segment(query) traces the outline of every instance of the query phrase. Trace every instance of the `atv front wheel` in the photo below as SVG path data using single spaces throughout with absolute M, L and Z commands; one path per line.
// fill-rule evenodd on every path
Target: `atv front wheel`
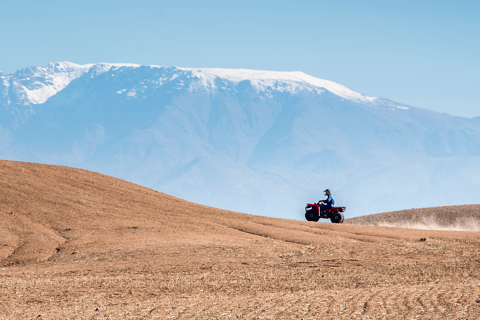
M 344 217 L 342 213 L 336 212 L 337 213 L 333 213 L 330 219 L 332 223 L 343 223 L 344 221 Z
M 305 217 L 307 221 L 313 221 L 318 222 L 319 218 L 319 213 L 314 210 L 309 210 L 305 213 Z

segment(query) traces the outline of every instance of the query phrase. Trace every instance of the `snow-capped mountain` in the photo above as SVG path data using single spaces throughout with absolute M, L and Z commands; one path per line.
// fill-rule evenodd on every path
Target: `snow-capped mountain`
M 305 202 L 318 201 L 324 188 L 332 188 L 337 204 L 348 206 L 347 216 L 405 208 L 452 204 L 477 203 L 480 189 L 480 118 L 466 119 L 403 105 L 386 99 L 366 96 L 334 82 L 315 78 L 300 72 L 281 72 L 250 70 L 202 69 L 100 63 L 88 65 L 59 62 L 43 67 L 32 67 L 9 74 L 0 73 L 1 105 L 5 108 L 0 120 L 0 154 L 1 158 L 69 165 L 98 171 L 141 184 L 192 201 L 223 208 L 257 214 L 301 219 Z

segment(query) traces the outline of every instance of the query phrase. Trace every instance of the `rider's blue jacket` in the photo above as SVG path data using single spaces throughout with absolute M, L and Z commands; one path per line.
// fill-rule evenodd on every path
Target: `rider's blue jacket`
M 325 203 L 326 207 L 334 207 L 332 206 L 336 203 L 335 202 L 331 194 L 330 193 L 325 201 L 324 199 L 324 205 Z

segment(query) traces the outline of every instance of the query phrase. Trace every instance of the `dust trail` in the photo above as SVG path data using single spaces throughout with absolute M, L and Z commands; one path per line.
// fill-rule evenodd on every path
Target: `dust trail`
M 478 220 L 470 218 L 466 219 L 463 221 L 455 221 L 455 223 L 449 224 L 441 223 L 435 220 L 434 216 L 429 218 L 424 217 L 421 221 L 399 221 L 395 222 L 387 221 L 378 221 L 373 223 L 373 225 L 379 226 L 394 227 L 416 229 L 431 230 L 460 231 L 467 231 L 480 232 L 480 223 Z

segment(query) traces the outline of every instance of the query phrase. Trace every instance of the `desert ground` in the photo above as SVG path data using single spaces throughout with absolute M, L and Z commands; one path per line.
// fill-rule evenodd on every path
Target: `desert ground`
M 474 230 L 480 219 L 480 205 L 418 209 L 347 219 L 345 224 L 337 224 L 277 219 L 232 212 L 194 204 L 144 187 L 93 172 L 65 167 L 0 160 L 0 319 L 480 319 L 480 238 L 478 232 L 453 230 Z M 432 226 L 429 221 L 439 230 L 397 228 L 411 224 Z

